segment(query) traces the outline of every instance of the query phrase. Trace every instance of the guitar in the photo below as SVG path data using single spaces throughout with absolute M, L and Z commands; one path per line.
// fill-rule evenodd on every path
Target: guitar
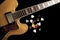
M 52 0 L 42 3 L 35 5 L 32 6 L 18 11 L 15 11 L 16 7 L 17 9 L 18 4 L 17 0 L 6 0 L 1 4 L 0 5 L 0 25 L 3 31 L 1 31 L 6 33 L 6 35 L 5 35 L 1 38 L 0 39 L 5 40 L 7 40 L 9 36 L 14 35 L 20 35 L 26 33 L 28 30 L 28 26 L 26 24 L 20 23 L 20 19 L 26 16 L 39 11 L 51 6 L 56 5 L 54 4 L 60 3 L 60 0 Z M 12 13 L 7 13 L 10 12 Z M 9 24 L 11 25 L 8 25 Z

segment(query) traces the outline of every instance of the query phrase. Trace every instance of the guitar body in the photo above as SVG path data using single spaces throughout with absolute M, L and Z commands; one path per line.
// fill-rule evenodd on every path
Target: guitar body
M 6 0 L 1 4 L 0 5 L 0 26 L 2 26 L 2 27 L 8 24 L 8 23 L 5 17 L 5 13 L 10 12 L 14 13 L 16 8 L 18 5 L 18 4 L 17 0 Z M 18 29 L 9 31 L 3 38 L 2 40 L 7 40 L 8 37 L 12 35 L 20 35 L 25 33 L 26 31 L 27 33 L 28 28 L 26 24 L 24 24 L 20 23 L 19 19 L 16 19 L 15 23 L 16 22 L 18 26 Z
M 18 21 L 17 22 L 19 29 L 10 31 L 6 34 L 2 40 L 7 40 L 9 36 L 14 35 L 20 35 L 25 33 L 26 31 L 27 33 L 28 28 L 26 24 L 23 24 Z

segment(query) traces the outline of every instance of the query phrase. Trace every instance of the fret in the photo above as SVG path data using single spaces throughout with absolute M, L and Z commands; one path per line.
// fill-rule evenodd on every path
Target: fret
M 15 15 L 16 17 L 14 19 L 18 18 L 19 16 L 20 18 L 20 12 L 16 12 Z
M 12 14 L 13 18 L 16 19 L 17 17 L 16 18 L 17 14 L 16 12 Z
M 42 3 L 44 9 L 45 8 L 46 8 L 44 3 Z
M 33 7 L 33 5 L 31 8 L 33 12 L 35 11 Z
M 41 9 L 39 5 L 37 5 L 40 11 L 40 9 Z
M 22 16 L 24 15 L 28 15 L 27 14 L 25 10 L 22 10 Z
M 48 6 L 50 6 L 54 4 L 54 2 L 53 1 L 49 1 L 48 3 L 47 1 Z
M 40 8 L 36 5 L 32 7 L 34 10 L 34 11 L 38 11 L 39 9 Z
M 31 8 L 32 7 L 30 7 L 26 9 L 28 13 L 32 13 L 33 12 Z
M 13 15 L 14 19 L 15 19 L 19 17 L 20 17 L 20 12 L 18 12 L 14 13 L 14 17 Z
M 45 9 L 46 8 L 48 7 L 48 3 L 46 2 L 43 3 Z
M 21 17 L 21 13 L 20 9 L 17 13 L 17 16 L 20 17 Z
M 19 13 L 19 17 L 23 16 L 24 11 L 23 13 L 24 10 L 20 10 Z
M 28 11 L 25 9 L 27 15 L 28 15 Z
M 44 8 L 42 3 L 37 5 L 41 6 L 40 7 L 40 11 L 41 10 Z

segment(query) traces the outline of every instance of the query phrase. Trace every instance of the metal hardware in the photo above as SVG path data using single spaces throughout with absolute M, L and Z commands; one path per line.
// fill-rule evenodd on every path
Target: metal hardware
M 14 21 L 14 19 L 11 13 L 9 13 L 7 14 L 6 15 L 7 20 L 9 23 L 13 23 Z

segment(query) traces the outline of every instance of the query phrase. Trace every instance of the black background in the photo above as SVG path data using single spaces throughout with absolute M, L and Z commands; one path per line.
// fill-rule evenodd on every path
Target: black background
M 45 18 L 45 20 L 42 24 L 41 29 L 42 27 L 42 31 L 35 34 L 33 32 L 32 33 L 30 29 L 27 33 L 26 33 L 22 35 L 17 35 L 11 36 L 7 39 L 12 40 L 36 40 L 45 39 L 49 39 L 47 38 L 52 39 L 52 38 L 55 39 L 56 37 L 57 35 L 58 37 L 58 33 L 59 29 L 58 30 L 59 24 L 58 25 L 59 21 L 59 17 L 60 9 L 60 4 L 55 4 L 57 5 L 52 6 L 40 11 L 35 13 L 34 15 L 38 15 L 36 14 L 40 15 Z M 34 5 L 40 3 L 45 2 L 50 0 L 18 0 L 19 5 L 16 10 L 17 11 L 24 8 Z M 55 36 L 55 37 L 54 37 L 54 36 Z

